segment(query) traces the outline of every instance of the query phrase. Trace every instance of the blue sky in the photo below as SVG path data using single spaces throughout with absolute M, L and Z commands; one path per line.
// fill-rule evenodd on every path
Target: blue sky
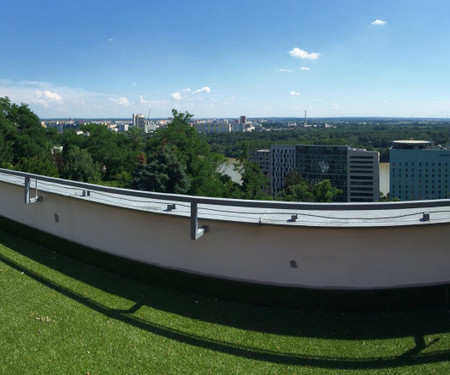
M 151 107 L 151 117 L 169 117 L 172 108 L 192 113 L 197 117 L 235 117 L 302 116 L 306 108 L 311 117 L 366 116 L 450 117 L 450 0 L 407 1 L 317 0 L 205 0 L 201 1 L 101 0 L 78 1 L 58 0 L 0 0 L 0 97 L 7 96 L 14 102 L 25 102 L 40 118 L 77 117 L 131 117 L 132 113 L 147 113 Z

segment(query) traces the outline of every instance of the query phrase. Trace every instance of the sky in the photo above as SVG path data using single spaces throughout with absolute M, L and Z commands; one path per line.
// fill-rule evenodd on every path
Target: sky
M 169 117 L 173 108 L 193 114 L 196 118 L 277 117 L 303 117 L 306 109 L 309 117 L 377 116 L 394 117 L 450 117 L 450 0 L 206 0 L 14 0 L 0 0 L 0 97 L 8 96 L 13 103 L 25 103 L 41 118 L 131 118 L 133 113 L 142 113 L 153 118 Z

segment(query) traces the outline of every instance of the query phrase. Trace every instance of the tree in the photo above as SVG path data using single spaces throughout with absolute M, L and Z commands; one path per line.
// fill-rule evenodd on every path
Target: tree
M 53 160 L 49 156 L 41 155 L 37 155 L 32 157 L 22 159 L 15 167 L 15 169 L 26 172 L 43 175 L 53 177 L 59 177 L 59 172 L 57 166 Z
M 60 172 L 61 177 L 67 179 L 85 182 L 96 183 L 101 180 L 100 168 L 98 164 L 94 163 L 90 154 L 87 150 L 81 149 L 76 146 L 72 146 L 67 153 L 64 159 L 64 163 Z
M 47 138 L 46 131 L 41 125 L 39 118 L 24 104 L 19 105 L 11 103 L 8 97 L 0 98 L 0 137 L 4 140 L 0 144 L 0 162 L 7 165 L 14 164 L 25 158 L 30 158 L 39 155 L 50 155 L 50 151 L 52 146 L 51 139 Z M 5 157 L 5 153 L 10 153 L 9 157 Z
M 331 184 L 330 180 L 326 179 L 319 182 L 311 187 L 311 191 L 314 196 L 314 202 L 332 202 L 337 195 L 342 194 L 342 190 L 335 187 Z
M 217 171 L 225 158 L 221 155 L 211 153 L 207 143 L 196 131 L 190 124 L 190 120 L 193 116 L 188 113 L 182 113 L 172 110 L 173 120 L 168 124 L 166 128 L 158 129 L 149 139 L 146 146 L 146 153 L 149 160 L 155 155 L 172 155 L 183 168 L 189 180 L 189 186 L 187 193 L 193 195 L 212 196 L 218 197 L 226 195 L 226 188 L 221 178 L 221 176 Z
M 184 166 L 180 163 L 172 152 L 168 148 L 164 147 L 157 151 L 147 163 L 145 161 L 138 164 L 135 169 L 131 183 L 131 187 L 134 189 L 157 192 L 180 194 L 184 194 L 189 190 L 190 184 L 190 180 L 186 173 Z
M 284 181 L 284 189 L 280 192 L 278 194 L 276 198 L 277 200 L 290 201 L 294 201 L 313 202 L 315 197 L 310 188 L 309 184 L 304 180 L 302 176 L 297 170 L 293 169 L 289 174 L 285 176 Z
M 248 159 L 248 144 L 243 144 L 241 155 L 238 159 L 239 163 L 236 167 L 237 171 L 241 174 L 242 178 L 241 189 L 241 199 L 271 200 L 271 197 L 268 193 L 269 185 L 267 177 L 263 175 L 258 165 Z
M 122 172 L 125 171 L 131 174 L 134 167 L 135 157 L 138 151 L 133 150 L 131 139 L 123 133 L 111 132 L 106 126 L 94 124 L 90 124 L 80 127 L 85 135 L 81 136 L 83 147 L 91 154 L 93 161 L 97 163 L 102 167 L 103 173 L 103 179 L 108 181 L 117 179 Z
M 301 184 L 292 185 L 287 187 L 277 195 L 276 199 L 279 200 L 285 201 L 308 202 L 314 202 L 315 200 L 314 194 L 312 193 L 308 184 L 304 180 Z
M 276 198 L 277 200 L 307 202 L 333 202 L 334 197 L 342 193 L 342 190 L 332 186 L 330 180 L 326 179 L 314 184 L 310 184 L 306 182 L 298 171 L 294 169 L 284 178 L 284 190 L 279 193 Z
M 5 168 L 10 169 L 13 167 L 12 162 L 12 152 L 13 142 L 10 140 L 6 139 L 2 136 L 0 131 L 0 168 Z

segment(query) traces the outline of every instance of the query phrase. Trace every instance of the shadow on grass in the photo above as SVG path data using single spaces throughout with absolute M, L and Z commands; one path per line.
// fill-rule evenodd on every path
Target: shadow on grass
M 4 232 L 0 230 L 0 243 L 32 260 L 101 290 L 134 301 L 134 305 L 128 310 L 113 309 L 65 287 L 0 254 L 0 261 L 25 274 L 41 284 L 106 316 L 158 335 L 190 345 L 240 357 L 281 364 L 308 366 L 339 369 L 378 369 L 448 361 L 450 357 L 450 350 L 445 350 L 423 353 L 424 349 L 435 343 L 439 338 L 426 344 L 424 335 L 450 333 L 450 323 L 445 320 L 444 308 L 432 308 L 421 310 L 369 313 L 351 313 L 295 310 L 271 308 L 224 301 L 164 288 L 141 282 L 84 264 Z M 377 357 L 375 352 L 373 357 L 361 359 L 287 353 L 240 345 L 186 333 L 180 330 L 140 319 L 131 315 L 144 305 L 199 320 L 247 330 L 297 337 L 308 337 L 329 340 L 345 339 L 350 340 L 362 340 L 385 339 L 400 337 L 413 337 L 416 345 L 401 355 Z

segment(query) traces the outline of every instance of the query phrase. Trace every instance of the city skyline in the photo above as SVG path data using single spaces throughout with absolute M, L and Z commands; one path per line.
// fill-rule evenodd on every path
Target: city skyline
M 236 118 L 244 114 L 250 117 L 302 117 L 306 108 L 310 117 L 435 117 L 446 118 L 450 116 L 450 96 L 448 92 L 450 53 L 446 47 L 450 40 L 450 27 L 446 19 L 450 6 L 447 1 L 379 1 L 375 2 L 343 1 L 221 1 L 180 3 L 175 1 L 137 1 L 125 3 L 118 1 L 73 2 L 28 1 L 10 2 L 4 6 L 0 35 L 4 59 L 0 59 L 0 97 L 8 96 L 13 102 L 25 102 L 40 118 L 128 118 L 133 113 L 147 114 L 151 107 L 151 117 L 160 118 L 170 117 L 172 108 L 192 113 L 196 118 Z

